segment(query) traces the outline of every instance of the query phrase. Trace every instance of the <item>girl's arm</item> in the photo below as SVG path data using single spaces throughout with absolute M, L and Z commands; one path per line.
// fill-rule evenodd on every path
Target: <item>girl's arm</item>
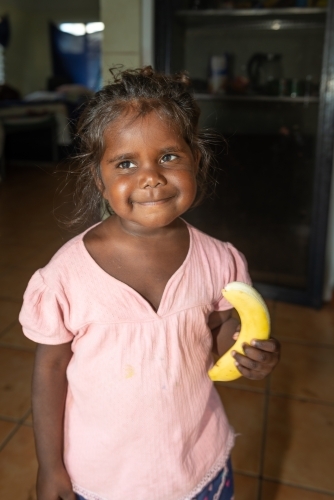
M 211 330 L 213 338 L 213 352 L 218 355 L 221 356 L 231 348 L 235 341 L 233 337 L 236 333 L 240 331 L 240 321 L 231 315 L 233 311 L 231 308 L 230 310 L 213 312 L 209 317 L 208 325 Z
M 66 369 L 72 356 L 71 343 L 56 345 L 46 345 L 38 344 L 36 352 L 33 377 L 32 392 L 33 423 L 37 456 L 39 467 L 37 481 L 37 500 L 75 500 L 76 496 L 73 492 L 71 482 L 63 463 L 63 424 L 64 412 L 67 389 Z
M 280 354 L 280 343 L 275 339 L 271 338 L 267 340 L 252 340 L 251 345 L 243 343 L 244 355 L 234 352 L 232 354 L 238 369 L 243 376 L 247 378 L 257 380 L 262 379 L 272 372 L 279 360 Z M 213 338 L 213 352 L 221 356 L 232 347 L 237 337 L 240 330 L 240 321 L 233 317 L 231 309 L 226 311 L 219 311 L 211 313 L 209 317 L 208 325 L 211 330 Z

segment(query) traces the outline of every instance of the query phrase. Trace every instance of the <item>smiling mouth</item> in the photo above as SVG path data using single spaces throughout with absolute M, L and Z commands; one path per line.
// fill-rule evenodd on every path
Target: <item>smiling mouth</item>
M 173 197 L 173 196 L 170 197 L 158 200 L 152 200 L 140 202 L 139 201 L 133 202 L 142 206 L 150 206 L 161 205 L 166 203 L 170 201 Z

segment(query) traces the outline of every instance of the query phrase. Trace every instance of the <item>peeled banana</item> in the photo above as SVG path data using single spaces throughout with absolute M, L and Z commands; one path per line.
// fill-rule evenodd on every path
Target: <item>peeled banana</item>
M 260 294 L 251 286 L 241 282 L 230 282 L 222 291 L 223 296 L 234 306 L 238 313 L 241 321 L 241 328 L 239 336 L 235 343 L 216 363 L 208 373 L 212 381 L 229 381 L 234 380 L 242 376 L 235 364 L 234 357 L 230 354 L 234 350 L 243 354 L 242 343 L 249 343 L 254 338 L 262 340 L 269 338 L 270 332 L 270 316 L 266 305 Z

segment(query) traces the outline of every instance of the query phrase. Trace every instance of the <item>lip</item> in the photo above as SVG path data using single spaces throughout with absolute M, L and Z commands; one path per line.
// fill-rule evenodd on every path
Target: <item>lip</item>
M 173 197 L 174 196 L 169 196 L 171 197 L 164 198 L 157 200 L 140 201 L 136 201 L 132 203 L 134 203 L 143 206 L 150 206 L 161 205 L 166 203 L 170 201 Z

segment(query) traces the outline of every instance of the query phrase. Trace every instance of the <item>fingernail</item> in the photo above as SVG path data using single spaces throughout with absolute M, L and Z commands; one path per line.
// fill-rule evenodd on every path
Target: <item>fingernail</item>
M 234 364 L 237 366 L 239 366 L 239 362 L 236 360 L 235 359 Z
M 256 340 L 253 339 L 251 342 L 252 347 L 253 346 L 256 346 L 257 343 Z
M 234 349 L 231 353 L 232 356 L 234 357 L 236 353 L 236 352 Z

